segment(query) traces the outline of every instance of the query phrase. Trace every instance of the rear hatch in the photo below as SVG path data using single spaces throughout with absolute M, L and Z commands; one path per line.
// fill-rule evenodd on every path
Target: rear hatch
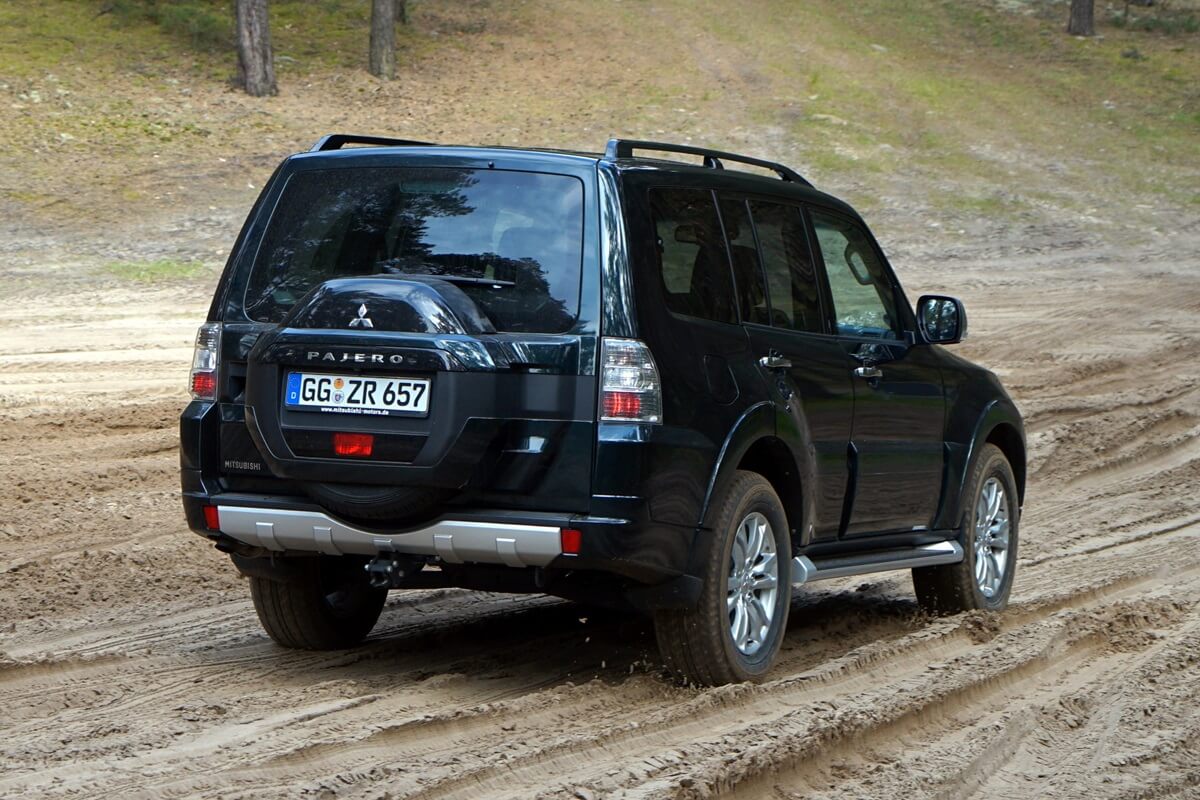
M 377 492 L 386 487 L 429 489 L 450 505 L 574 512 L 588 511 L 596 399 L 595 366 L 599 317 L 595 161 L 584 157 L 450 148 L 388 148 L 292 157 L 279 174 L 229 281 L 221 315 L 225 321 L 228 375 L 245 374 L 242 394 L 245 431 L 273 476 L 293 481 L 320 500 L 323 486 Z

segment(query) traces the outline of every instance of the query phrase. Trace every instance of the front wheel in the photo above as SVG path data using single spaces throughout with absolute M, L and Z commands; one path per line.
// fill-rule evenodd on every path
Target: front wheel
M 689 610 L 660 610 L 655 613 L 655 631 L 662 657 L 668 669 L 687 682 L 703 685 L 717 685 L 758 679 L 769 671 L 779 650 L 786 627 L 791 595 L 790 571 L 791 550 L 786 517 L 781 502 L 768 481 L 756 473 L 739 471 L 719 501 L 717 519 L 709 541 L 703 590 L 696 608 Z
M 273 578 L 251 575 L 249 579 L 252 598 L 259 620 L 271 639 L 284 647 L 313 650 L 341 649 L 354 646 L 367 636 L 379 618 L 387 596 L 387 590 L 370 587 L 363 567 L 365 562 L 360 558 L 320 556 L 297 558 L 287 571 Z
M 964 559 L 957 564 L 918 568 L 912 571 L 914 585 L 919 603 L 924 610 L 936 614 L 950 614 L 971 610 L 1002 610 L 1007 605 L 1015 573 L 1018 545 L 1019 503 L 1014 476 L 1008 460 L 998 447 L 988 443 L 982 448 L 964 494 L 965 513 L 960 538 L 964 548 Z

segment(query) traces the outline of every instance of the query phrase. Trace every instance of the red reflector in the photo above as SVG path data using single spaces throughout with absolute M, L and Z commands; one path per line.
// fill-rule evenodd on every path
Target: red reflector
M 640 394 L 632 392 L 605 391 L 603 401 L 605 417 L 628 418 L 638 419 L 641 413 L 641 398 Z
M 216 377 L 214 373 L 210 372 L 196 372 L 192 373 L 191 392 L 196 398 L 211 399 L 215 398 L 216 388 Z
M 577 555 L 580 551 L 582 540 L 582 531 L 577 529 L 564 528 L 560 530 L 561 538 L 561 548 L 563 553 Z
M 211 530 L 220 530 L 218 506 L 203 506 L 203 513 L 206 527 Z
M 370 434 L 344 433 L 333 433 L 333 448 L 335 453 L 341 456 L 368 457 L 372 456 L 374 436 Z

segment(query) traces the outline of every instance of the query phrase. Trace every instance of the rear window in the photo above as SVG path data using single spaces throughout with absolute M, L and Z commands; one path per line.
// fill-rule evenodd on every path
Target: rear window
M 733 299 L 732 277 L 713 194 L 707 190 L 684 188 L 654 188 L 648 193 L 656 238 L 657 267 L 662 281 L 667 309 L 679 314 L 728 323 L 737 323 Z
M 579 179 L 566 175 L 460 168 L 353 168 L 299 171 L 289 179 L 266 230 L 247 281 L 244 304 L 249 319 L 277 323 L 311 288 L 329 279 L 373 275 L 431 275 L 445 278 L 468 294 L 499 331 L 553 333 L 568 331 L 578 314 L 583 234 L 583 185 Z

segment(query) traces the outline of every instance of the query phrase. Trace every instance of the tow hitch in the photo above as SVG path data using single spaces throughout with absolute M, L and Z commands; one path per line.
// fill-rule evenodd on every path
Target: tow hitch
M 422 570 L 423 560 L 392 554 L 385 554 L 373 558 L 364 566 L 370 585 L 374 588 L 383 588 L 388 589 L 399 588 L 404 585 L 407 579 Z

